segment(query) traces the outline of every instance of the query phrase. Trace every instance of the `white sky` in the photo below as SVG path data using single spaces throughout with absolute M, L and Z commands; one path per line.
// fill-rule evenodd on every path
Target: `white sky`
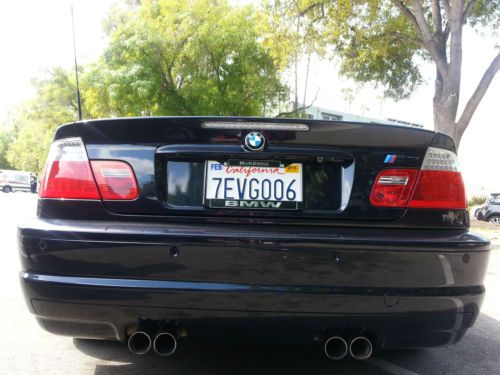
M 90 62 L 99 56 L 106 44 L 106 39 L 102 29 L 102 22 L 114 0 L 53 0 L 47 1 L 19 0 L 0 2 L 0 46 L 3 53 L 0 62 L 0 121 L 8 116 L 8 112 L 34 93 L 30 81 L 49 67 L 58 65 L 69 68 L 73 63 L 70 4 L 74 5 L 79 65 Z M 478 109 L 463 139 L 459 154 L 463 173 L 470 194 L 482 191 L 488 193 L 493 190 L 500 191 L 500 165 L 499 161 L 500 137 L 500 78 L 496 77 Z M 427 128 L 432 129 L 433 66 L 424 67 L 426 83 L 407 100 L 396 103 L 390 100 L 381 101 L 377 98 L 381 92 L 369 87 L 361 88 L 350 108 L 350 112 L 378 118 L 390 117 L 423 124 Z M 338 78 L 335 63 L 315 60 L 311 64 L 308 95 L 310 101 L 319 89 L 315 105 L 344 112 L 346 106 L 341 94 L 341 88 L 356 87 L 352 82 Z M 463 63 L 462 106 L 473 91 L 482 74 L 496 53 L 493 46 L 500 41 L 466 30 L 464 37 L 464 59 Z

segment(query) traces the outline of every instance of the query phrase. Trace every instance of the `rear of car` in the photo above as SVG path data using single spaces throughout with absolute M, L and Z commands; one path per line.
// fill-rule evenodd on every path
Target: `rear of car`
M 459 341 L 476 320 L 485 292 L 483 284 L 489 253 L 489 242 L 470 232 L 464 189 L 452 140 L 445 135 L 415 128 L 371 124 L 249 118 L 187 118 L 164 117 L 88 121 L 64 125 L 57 130 L 40 189 L 38 218 L 19 227 L 19 243 L 22 262 L 21 282 L 28 306 L 43 328 L 51 332 L 75 337 L 127 341 L 133 352 L 141 354 L 152 348 L 161 355 L 172 354 L 180 337 L 226 332 L 254 334 L 321 343 L 328 357 L 338 360 L 349 353 L 360 359 L 369 357 L 372 350 L 449 345 Z
M 476 216 L 478 220 L 486 221 L 495 224 L 500 225 L 500 193 L 493 193 L 482 206 L 478 208 L 478 211 Z

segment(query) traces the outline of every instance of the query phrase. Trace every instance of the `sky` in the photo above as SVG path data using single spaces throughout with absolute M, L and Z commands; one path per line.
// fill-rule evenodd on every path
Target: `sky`
M 51 67 L 60 66 L 71 68 L 74 61 L 71 28 L 71 16 L 70 5 L 74 7 L 77 46 L 79 65 L 94 61 L 105 48 L 107 41 L 102 29 L 102 22 L 115 0 L 18 0 L 0 2 L 0 47 L 2 51 L 0 62 L 0 123 L 23 101 L 33 95 L 32 80 Z M 394 118 L 423 124 L 425 128 L 432 129 L 433 65 L 428 65 L 421 67 L 426 81 L 407 101 L 380 100 L 381 91 L 369 86 L 360 87 L 352 82 L 338 76 L 335 63 L 312 58 L 307 97 L 308 103 L 318 94 L 314 105 L 334 110 L 345 111 L 377 118 Z M 500 191 L 500 78 L 498 74 L 478 108 L 462 140 L 459 152 L 460 163 L 469 195 Z M 499 40 L 466 29 L 464 33 L 461 108 L 472 93 L 483 73 L 497 52 L 493 45 L 500 44 Z M 347 86 L 357 90 L 356 98 L 348 109 L 340 91 Z M 244 0 L 233 0 L 237 3 L 249 3 Z M 303 97 L 303 85 L 298 91 Z M 306 64 L 302 64 L 303 77 Z

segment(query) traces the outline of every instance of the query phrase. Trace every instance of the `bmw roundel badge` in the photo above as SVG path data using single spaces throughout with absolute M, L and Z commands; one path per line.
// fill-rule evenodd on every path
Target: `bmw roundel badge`
M 247 149 L 253 151 L 260 151 L 265 147 L 265 143 L 266 141 L 264 135 L 259 132 L 251 132 L 247 134 L 245 138 L 244 143 Z

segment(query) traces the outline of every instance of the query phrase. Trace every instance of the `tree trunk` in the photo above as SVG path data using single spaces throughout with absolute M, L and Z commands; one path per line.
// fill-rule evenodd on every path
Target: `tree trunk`
M 434 127 L 436 131 L 443 133 L 453 138 L 458 149 L 460 137 L 457 137 L 456 130 L 456 120 L 458 105 L 460 90 L 460 77 L 456 75 L 451 74 L 451 71 L 448 71 L 448 76 L 445 80 L 437 70 L 435 85 L 435 92 L 433 102 L 433 107 Z
M 436 73 L 435 90 L 433 102 L 433 113 L 435 130 L 448 135 L 452 137 L 458 149 L 462 137 L 469 124 L 471 119 L 488 88 L 500 68 L 500 52 L 499 52 L 484 73 L 473 94 L 469 99 L 460 117 L 457 119 L 460 90 L 460 70 L 455 67 L 447 69 L 446 77 L 442 77 L 438 69 Z M 459 67 L 461 69 L 461 62 Z
M 500 53 L 498 53 L 485 72 L 472 96 L 468 101 L 461 116 L 457 117 L 460 94 L 462 59 L 462 39 L 463 27 L 474 5 L 474 1 L 469 1 L 467 7 L 464 7 L 464 0 L 451 1 L 451 7 L 446 1 L 441 3 L 445 6 L 445 12 L 448 17 L 448 23 L 445 30 L 439 27 L 442 21 L 439 7 L 437 2 L 433 2 L 433 10 L 434 34 L 430 34 L 428 25 L 423 15 L 419 1 L 414 0 L 414 6 L 416 10 L 416 27 L 420 26 L 424 44 L 436 65 L 437 69 L 433 107 L 435 129 L 452 137 L 458 150 L 462 137 L 476 109 L 494 77 L 500 68 Z M 447 60 L 447 34 L 448 26 L 450 31 L 449 62 Z

